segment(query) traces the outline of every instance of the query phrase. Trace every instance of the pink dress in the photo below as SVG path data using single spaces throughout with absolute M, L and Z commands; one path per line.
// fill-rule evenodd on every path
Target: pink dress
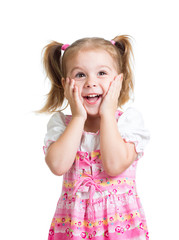
M 63 181 L 62 190 L 51 225 L 49 232 L 48 240 L 66 240 L 70 239 L 77 240 L 87 239 L 100 240 L 106 239 L 115 240 L 140 240 L 149 239 L 145 216 L 136 189 L 135 174 L 138 161 L 137 160 L 143 156 L 143 151 L 150 138 L 148 130 L 144 128 L 144 123 L 141 114 L 135 109 L 130 106 L 124 113 L 119 110 L 115 113 L 119 131 L 123 139 L 127 142 L 134 142 L 136 151 L 138 154 L 137 158 L 130 167 L 121 174 L 115 177 L 111 177 L 104 171 L 101 159 L 100 148 L 99 131 L 96 133 L 89 133 L 84 131 L 81 139 L 81 143 L 77 152 L 75 160 L 68 172 L 63 175 Z M 50 119 L 47 126 L 47 132 L 44 141 L 46 145 L 43 147 L 45 155 L 50 144 L 58 139 L 65 129 L 71 118 L 71 115 L 65 115 L 60 112 L 56 112 Z

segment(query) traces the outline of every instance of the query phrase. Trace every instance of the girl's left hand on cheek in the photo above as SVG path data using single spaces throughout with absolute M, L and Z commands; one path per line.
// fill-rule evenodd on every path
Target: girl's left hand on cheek
M 100 116 L 104 115 L 105 114 L 111 114 L 115 115 L 115 113 L 118 107 L 118 99 L 120 95 L 120 93 L 122 86 L 123 74 L 119 74 L 121 75 L 116 76 L 114 80 L 111 82 L 108 90 L 102 101 L 99 111 Z

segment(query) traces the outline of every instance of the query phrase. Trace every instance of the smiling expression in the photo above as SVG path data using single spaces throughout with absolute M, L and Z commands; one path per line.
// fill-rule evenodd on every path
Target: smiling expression
M 66 66 L 67 73 L 67 77 L 75 80 L 75 84 L 78 88 L 79 96 L 86 110 L 88 115 L 94 116 L 98 115 L 100 105 L 109 88 L 110 84 L 119 73 L 115 64 L 114 60 L 108 52 L 103 50 L 85 50 L 79 51 L 76 55 L 71 58 L 67 59 Z

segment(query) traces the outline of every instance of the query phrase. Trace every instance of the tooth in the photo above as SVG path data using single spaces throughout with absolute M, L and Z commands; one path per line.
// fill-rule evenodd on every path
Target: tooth
M 97 95 L 88 95 L 88 97 L 95 97 L 99 95 Z

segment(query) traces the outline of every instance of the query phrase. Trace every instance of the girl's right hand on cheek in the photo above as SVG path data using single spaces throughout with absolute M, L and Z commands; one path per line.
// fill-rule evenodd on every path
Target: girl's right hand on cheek
M 72 114 L 72 117 L 80 117 L 84 118 L 85 121 L 87 117 L 87 115 L 86 111 L 80 99 L 79 94 L 78 88 L 79 87 L 75 86 L 75 80 L 68 78 L 67 78 L 65 83 L 64 90 L 64 94 L 70 105 L 71 110 Z

